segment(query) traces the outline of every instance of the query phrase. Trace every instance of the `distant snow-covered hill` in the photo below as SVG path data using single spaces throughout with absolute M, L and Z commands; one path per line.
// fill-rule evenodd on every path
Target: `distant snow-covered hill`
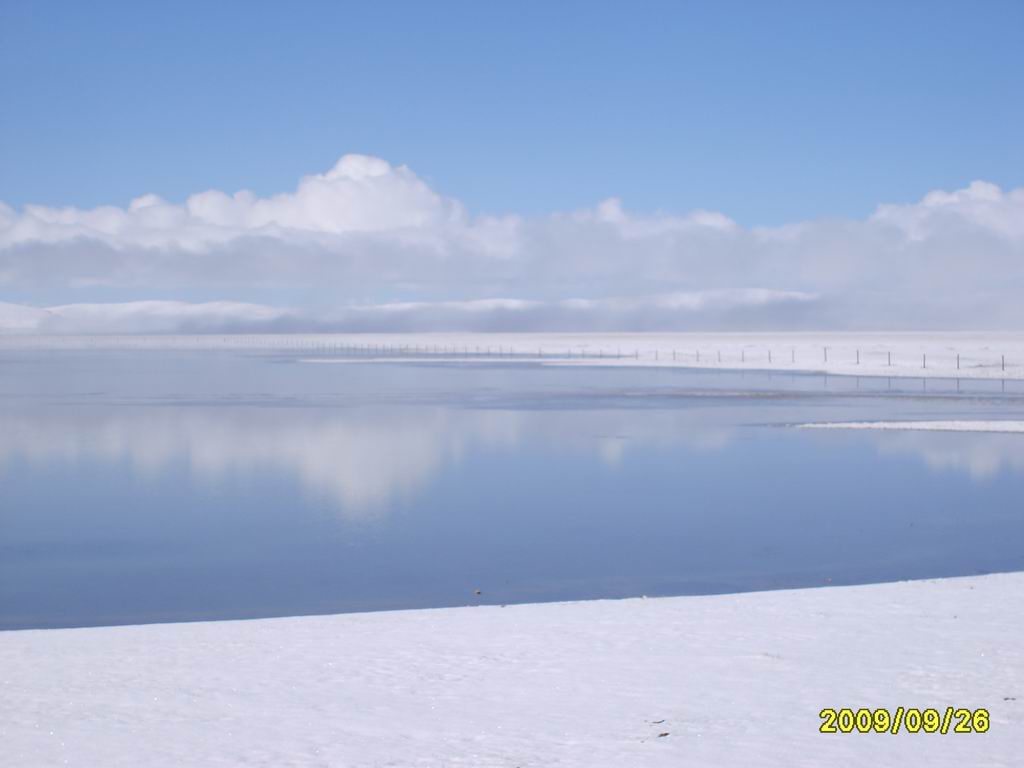
M 11 303 L 0 302 L 0 332 L 30 332 L 38 329 L 53 314 L 47 310 Z

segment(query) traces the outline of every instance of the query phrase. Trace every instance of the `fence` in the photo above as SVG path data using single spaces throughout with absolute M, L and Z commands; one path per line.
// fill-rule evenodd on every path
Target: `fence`
M 493 360 L 624 364 L 708 368 L 810 371 L 846 374 L 977 378 L 1024 378 L 1024 337 L 1009 354 L 989 347 L 962 349 L 936 345 L 926 350 L 905 342 L 886 349 L 880 345 L 834 345 L 737 343 L 686 348 L 648 343 L 631 347 L 589 340 L 583 343 L 559 343 L 559 337 L 539 338 L 522 337 L 500 343 L 483 343 L 479 335 L 471 343 L 457 343 L 443 338 L 425 339 L 413 335 L 380 337 L 332 334 L 210 334 L 188 335 L 0 336 L 0 350 L 104 350 L 239 350 L 297 352 L 311 356 L 334 356 L 367 359 Z

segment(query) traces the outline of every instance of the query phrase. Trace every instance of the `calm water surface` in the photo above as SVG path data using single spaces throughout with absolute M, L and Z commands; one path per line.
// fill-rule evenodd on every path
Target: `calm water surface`
M 956 391 L 952 382 L 894 382 L 784 375 L 472 364 L 307 364 L 296 357 L 225 352 L 5 352 L 0 355 L 0 629 L 287 615 L 379 609 L 602 597 L 683 594 L 855 583 L 1024 569 L 1024 435 L 802 431 L 791 426 L 806 421 L 901 418 L 1024 418 L 1023 396 L 982 383 Z

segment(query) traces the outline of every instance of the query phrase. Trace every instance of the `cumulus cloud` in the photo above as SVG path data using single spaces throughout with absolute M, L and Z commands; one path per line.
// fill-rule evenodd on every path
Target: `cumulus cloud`
M 0 245 L 34 242 L 57 242 L 79 239 L 93 239 L 120 249 L 144 247 L 174 247 L 197 252 L 246 235 L 287 237 L 299 234 L 335 234 L 433 228 L 465 220 L 460 206 L 439 196 L 405 166 L 396 168 L 377 158 L 347 154 L 327 173 L 302 177 L 295 191 L 262 199 L 247 190 L 230 195 L 215 189 L 195 194 L 178 206 L 150 193 L 132 200 L 125 209 L 110 206 L 87 210 L 28 205 L 19 216 L 8 207 L 0 213 Z
M 367 156 L 346 155 L 328 172 L 302 178 L 293 191 L 264 198 L 249 192 L 202 191 L 177 204 L 146 194 L 121 207 L 78 209 L 28 205 L 19 211 L 0 203 L 0 298 L 18 296 L 50 311 L 31 320 L 29 309 L 18 310 L 20 326 L 94 327 L 109 320 L 120 330 L 209 329 L 235 326 L 358 329 L 624 330 L 706 328 L 1024 328 L 1024 214 L 1024 189 L 1005 191 L 981 180 L 954 192 L 933 191 L 916 203 L 882 205 L 865 220 L 814 220 L 767 228 L 746 228 L 715 211 L 635 213 L 613 198 L 587 209 L 536 216 L 470 215 L 460 202 L 440 194 L 408 168 Z
M 982 233 L 987 232 L 1007 238 L 1020 240 L 1024 235 L 1024 189 L 1013 190 L 1004 194 L 997 185 L 981 181 L 974 181 L 967 188 L 952 192 L 934 191 L 925 196 L 920 203 L 911 205 L 881 205 L 872 218 L 873 222 L 891 224 L 899 228 L 914 242 L 923 241 L 945 232 L 954 233 L 965 230 L 972 230 Z

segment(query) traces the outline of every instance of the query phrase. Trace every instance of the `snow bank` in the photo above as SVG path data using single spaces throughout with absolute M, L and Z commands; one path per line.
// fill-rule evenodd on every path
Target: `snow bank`
M 1024 421 L 999 420 L 989 421 L 948 420 L 944 421 L 888 421 L 866 422 L 834 422 L 812 423 L 797 425 L 801 428 L 824 429 L 904 430 L 929 431 L 978 432 L 1013 433 L 1024 433 Z
M 1024 379 L 1024 333 L 891 333 L 443 333 L 425 334 L 231 334 L 84 336 L 0 335 L 0 349 L 113 349 L 224 349 L 311 352 L 308 361 L 350 360 L 354 354 L 363 362 L 382 362 L 420 357 L 457 362 L 487 360 L 514 361 L 554 365 L 676 367 L 737 370 L 770 370 L 864 376 L 963 379 Z
M 949 580 L 720 596 L 428 610 L 266 620 L 0 633 L 0 742 L 8 765 L 168 765 L 523 766 L 863 766 L 867 765 L 1016 766 L 1024 748 L 1024 573 Z M 992 714 L 988 734 L 819 734 L 819 709 L 847 707 L 986 707 Z

